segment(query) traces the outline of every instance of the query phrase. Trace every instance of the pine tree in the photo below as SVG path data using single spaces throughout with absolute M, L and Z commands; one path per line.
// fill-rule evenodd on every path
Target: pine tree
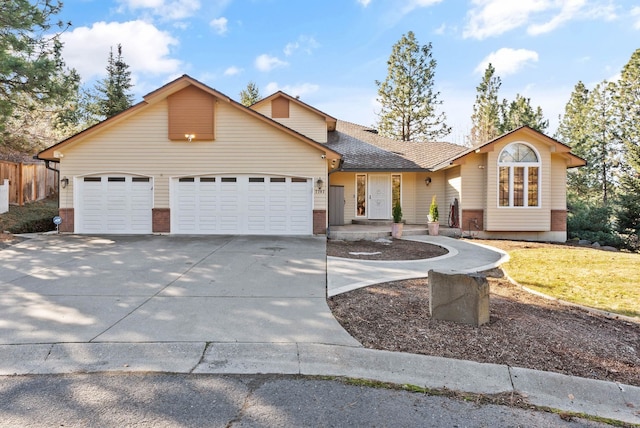
M 526 125 L 540 132 L 544 133 L 548 127 L 549 121 L 545 119 L 542 110 L 539 106 L 535 109 L 531 106 L 530 99 L 517 94 L 515 100 L 510 102 L 504 99 L 501 105 L 501 117 L 500 134 L 509 132 L 521 126 Z
M 626 151 L 624 160 L 627 170 L 621 179 L 621 193 L 616 213 L 618 231 L 627 237 L 627 245 L 631 248 L 636 249 L 640 248 L 640 49 L 637 49 L 632 55 L 628 63 L 623 67 L 620 79 L 616 87 L 617 91 L 614 98 L 616 115 L 619 119 L 619 135 Z
M 247 107 L 252 105 L 258 101 L 262 98 L 258 87 L 256 83 L 251 80 L 247 85 L 246 89 L 243 89 L 240 93 L 240 103 Z
M 501 127 L 500 120 L 500 105 L 498 101 L 498 93 L 501 86 L 501 78 L 495 75 L 495 67 L 490 63 L 485 71 L 482 81 L 476 89 L 477 91 L 476 99 L 473 107 L 471 136 L 470 134 L 469 140 L 472 147 L 488 142 L 499 135 L 499 131 Z
M 592 180 L 595 188 L 599 189 L 599 196 L 603 206 L 607 205 L 611 196 L 615 193 L 615 184 L 618 180 L 622 158 L 622 145 L 619 137 L 618 120 L 615 109 L 614 98 L 616 91 L 616 86 L 612 83 L 606 81 L 597 85 L 590 93 L 587 109 L 589 113 L 586 128 L 588 135 L 587 149 L 585 154 L 589 167 L 588 174 L 592 174 Z
M 375 82 L 378 87 L 378 101 L 381 105 L 378 126 L 381 135 L 403 141 L 420 141 L 440 139 L 450 133 L 450 128 L 445 125 L 446 118 L 444 113 L 438 114 L 436 110 L 443 103 L 438 99 L 440 94 L 434 90 L 434 79 L 436 64 L 436 60 L 432 58 L 432 48 L 431 43 L 420 46 L 415 37 L 414 33 L 410 31 L 399 40 L 393 47 L 388 62 L 388 73 L 385 80 Z
M 592 173 L 590 168 L 593 160 L 589 161 L 590 154 L 589 145 L 590 140 L 587 132 L 589 117 L 588 103 L 589 101 L 589 91 L 580 80 L 575 86 L 561 118 L 555 138 L 571 147 L 572 152 L 577 155 L 588 161 L 588 165 L 581 168 L 575 168 L 570 171 L 568 175 L 568 191 L 574 195 L 579 196 L 585 200 L 593 193 L 594 182 Z
M 107 76 L 96 84 L 95 90 L 97 94 L 96 109 L 98 113 L 105 118 L 111 117 L 131 107 L 133 100 L 133 95 L 130 91 L 133 86 L 131 82 L 131 73 L 129 70 L 129 65 L 125 63 L 122 54 L 122 47 L 120 43 L 117 46 L 117 54 L 114 58 L 113 49 L 110 50 L 107 67 Z
M 0 147 L 22 150 L 24 129 L 20 126 L 16 129 L 11 128 L 12 123 L 29 123 L 31 114 L 37 114 L 40 118 L 50 117 L 52 112 L 59 108 L 73 90 L 77 75 L 72 73 L 66 68 L 61 55 L 62 49 L 60 34 L 71 24 L 59 22 L 51 24 L 53 17 L 61 11 L 62 3 L 53 0 L 33 2 L 22 0 L 7 0 L 2 2 L 0 25 Z

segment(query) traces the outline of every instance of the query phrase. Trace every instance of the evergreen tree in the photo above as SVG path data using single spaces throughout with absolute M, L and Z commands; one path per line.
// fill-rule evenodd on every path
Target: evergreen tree
M 131 107 L 133 100 L 133 95 L 130 91 L 133 86 L 131 82 L 131 73 L 129 70 L 129 65 L 125 63 L 122 54 L 122 47 L 119 43 L 117 46 L 117 54 L 114 58 L 113 49 L 110 50 L 107 67 L 107 76 L 102 80 L 97 83 L 95 89 L 97 98 L 95 107 L 97 113 L 105 118 L 111 117 Z
M 262 98 L 258 87 L 256 83 L 251 80 L 247 85 L 246 89 L 243 89 L 240 93 L 240 103 L 247 107 L 252 105 L 258 101 Z
M 19 123 L 30 123 L 29 114 L 38 113 L 41 118 L 50 117 L 52 112 L 61 105 L 77 83 L 77 74 L 71 73 L 66 68 L 61 55 L 62 45 L 59 34 L 71 24 L 59 22 L 52 25 L 52 18 L 61 11 L 62 6 L 61 2 L 51 0 L 34 2 L 23 0 L 7 0 L 2 2 L 0 18 L 0 147 L 21 150 L 32 150 L 24 145 L 24 129 Z M 54 27 L 58 30 L 56 34 Z
M 589 195 L 593 195 L 594 183 L 593 173 L 591 171 L 591 166 L 593 163 L 593 159 L 590 160 L 590 152 L 589 145 L 590 139 L 587 131 L 589 118 L 589 91 L 580 80 L 575 86 L 568 102 L 565 107 L 564 115 L 562 115 L 555 138 L 564 143 L 570 146 L 573 153 L 587 160 L 587 166 L 570 170 L 568 174 L 568 191 L 573 194 L 580 197 L 584 200 L 588 199 Z
M 628 168 L 621 179 L 621 193 L 616 213 L 618 231 L 627 237 L 628 246 L 635 249 L 639 248 L 640 240 L 640 49 L 637 49 L 632 55 L 628 63 L 623 67 L 620 79 L 616 87 L 617 91 L 614 98 L 616 115 L 619 119 L 619 135 L 625 149 L 625 164 Z
M 434 140 L 442 138 L 450 133 L 450 128 L 445 125 L 445 113 L 438 114 L 436 110 L 443 103 L 438 98 L 440 94 L 434 90 L 434 79 L 436 64 L 436 60 L 432 58 L 432 48 L 431 43 L 420 46 L 415 37 L 414 33 L 410 31 L 399 40 L 393 47 L 388 62 L 388 73 L 385 81 L 375 81 L 378 88 L 378 100 L 381 105 L 378 126 L 380 133 L 385 136 L 403 141 L 428 140 Z
M 535 109 L 530 105 L 530 99 L 517 94 L 515 100 L 509 103 L 505 98 L 501 105 L 501 117 L 500 134 L 509 132 L 521 126 L 526 125 L 540 132 L 544 133 L 548 127 L 549 121 L 545 119 L 542 110 L 539 106 Z
M 614 98 L 616 91 L 616 85 L 605 81 L 599 84 L 591 91 L 587 105 L 588 116 L 585 128 L 588 134 L 587 149 L 584 154 L 589 164 L 586 173 L 591 176 L 590 181 L 598 191 L 603 206 L 607 205 L 611 196 L 615 193 L 615 184 L 618 180 L 622 162 L 622 145 L 619 137 L 618 120 L 615 109 Z
M 501 128 L 500 117 L 500 105 L 498 101 L 498 94 L 501 84 L 501 78 L 495 75 L 495 67 L 490 63 L 485 71 L 482 81 L 477 88 L 477 93 L 475 102 L 473 107 L 471 136 L 470 134 L 469 141 L 472 147 L 485 143 L 498 136 Z

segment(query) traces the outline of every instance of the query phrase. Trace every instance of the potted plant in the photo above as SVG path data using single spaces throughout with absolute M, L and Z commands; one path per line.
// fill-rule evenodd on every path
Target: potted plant
M 402 216 L 402 211 L 400 203 L 397 201 L 393 208 L 392 213 L 393 218 L 392 231 L 392 238 L 401 238 L 403 229 Z
M 436 195 L 433 195 L 431 203 L 429 210 L 428 219 L 428 227 L 429 235 L 439 235 L 439 217 L 438 206 L 436 200 Z

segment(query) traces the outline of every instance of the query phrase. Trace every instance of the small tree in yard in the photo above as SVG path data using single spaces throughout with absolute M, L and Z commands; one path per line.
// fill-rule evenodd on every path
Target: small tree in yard
M 429 221 L 432 222 L 437 222 L 439 221 L 439 217 L 438 206 L 436 200 L 436 195 L 433 195 L 429 211 Z

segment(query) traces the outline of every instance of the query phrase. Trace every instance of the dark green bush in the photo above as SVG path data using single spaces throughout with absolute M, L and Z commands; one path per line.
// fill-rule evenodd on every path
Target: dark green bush
M 613 229 L 611 221 L 611 210 L 607 207 L 599 206 L 594 203 L 576 200 L 572 198 L 568 200 L 568 207 L 567 230 L 569 239 L 584 239 L 604 245 L 619 247 L 623 246 L 623 241 L 620 237 Z

